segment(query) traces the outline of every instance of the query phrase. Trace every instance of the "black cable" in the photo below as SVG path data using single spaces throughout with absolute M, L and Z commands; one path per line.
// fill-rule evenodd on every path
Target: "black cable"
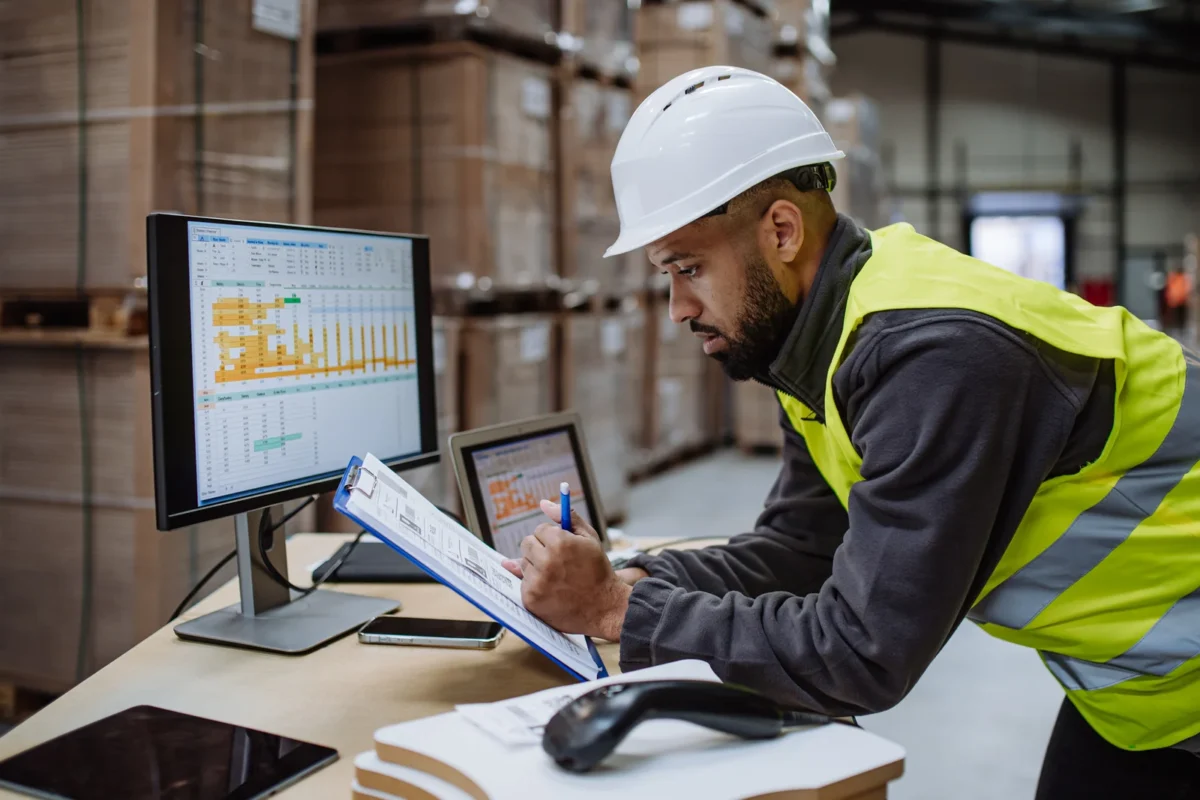
M 435 504 L 435 508 L 459 524 L 465 526 L 463 519 L 457 514 L 444 507 Z
M 343 554 L 325 574 L 321 579 L 314 581 L 310 587 L 298 587 L 282 575 L 270 560 L 267 553 L 266 540 L 268 536 L 281 527 L 293 516 L 315 498 L 310 499 L 287 515 L 278 524 L 270 525 L 270 509 L 265 510 L 260 522 L 257 540 L 260 560 L 268 574 L 280 585 L 299 593 L 301 597 L 305 597 L 336 575 L 341 566 L 346 562 L 362 539 L 368 532 L 364 529 L 360 531 Z
M 217 572 L 236 556 L 237 551 L 236 548 L 225 556 L 204 575 L 193 587 L 172 613 L 168 621 L 174 620 L 180 616 L 203 586 L 214 577 Z
M 86 383 L 86 361 L 82 342 L 76 345 L 76 365 L 79 414 L 81 473 L 82 552 L 81 610 L 76 669 L 76 679 L 81 682 L 87 674 L 94 588 L 94 537 L 89 406 Z M 76 0 L 78 151 L 78 196 L 77 295 L 82 298 L 85 294 L 87 266 L 88 162 L 87 154 L 88 144 L 85 29 L 83 0 Z
M 210 569 L 192 588 L 170 616 L 169 621 L 177 618 L 186 608 L 189 603 L 206 583 L 212 579 L 219 570 L 235 557 L 237 552 L 235 548 Z M 315 497 L 310 497 L 286 515 L 266 533 L 270 533 L 283 526 L 302 510 L 315 501 Z

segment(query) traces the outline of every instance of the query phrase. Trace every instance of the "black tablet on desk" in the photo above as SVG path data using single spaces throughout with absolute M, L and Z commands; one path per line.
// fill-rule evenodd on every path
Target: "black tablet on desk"
M 337 750 L 256 730 L 150 706 L 136 706 L 72 731 L 0 762 L 0 787 L 38 798 L 86 800 L 253 800 L 270 796 L 337 759 Z

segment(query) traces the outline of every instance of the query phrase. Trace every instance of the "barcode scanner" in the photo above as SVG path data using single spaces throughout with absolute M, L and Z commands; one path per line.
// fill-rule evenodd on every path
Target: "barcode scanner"
M 641 722 L 651 719 L 672 719 L 685 721 L 745 739 L 771 739 L 795 726 L 823 724 L 840 721 L 825 715 L 784 709 L 758 692 L 727 684 L 689 680 L 665 680 L 611 684 L 584 694 L 559 710 L 546 725 L 543 736 L 543 749 L 561 767 L 579 774 L 591 770 L 614 751 L 623 739 Z

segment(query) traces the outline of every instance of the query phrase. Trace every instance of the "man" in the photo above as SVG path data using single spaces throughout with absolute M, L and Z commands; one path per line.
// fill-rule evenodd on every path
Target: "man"
M 1048 747 L 1038 797 L 1200 797 L 1200 699 L 1200 406 L 1200 374 L 1176 343 L 1118 309 L 1100 307 L 961 255 L 900 225 L 869 233 L 835 212 L 828 196 L 838 152 L 808 108 L 778 83 L 747 70 L 715 67 L 691 72 L 664 85 L 639 107 L 620 141 L 611 171 L 623 229 L 609 255 L 640 248 L 671 278 L 670 317 L 688 325 L 733 379 L 756 379 L 778 390 L 785 438 L 782 469 L 754 531 L 719 547 L 640 558 L 620 574 L 610 570 L 593 532 L 579 519 L 573 536 L 548 523 L 523 543 L 520 563 L 511 562 L 530 610 L 561 629 L 620 641 L 623 670 L 690 657 L 706 660 L 723 679 L 755 688 L 789 704 L 831 714 L 865 714 L 889 708 L 905 696 L 965 616 L 1004 640 L 1036 648 L 1068 693 Z

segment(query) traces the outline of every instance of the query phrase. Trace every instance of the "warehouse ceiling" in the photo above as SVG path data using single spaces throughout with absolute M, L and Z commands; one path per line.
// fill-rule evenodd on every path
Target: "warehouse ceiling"
M 1200 72 L 1200 0 L 1078 0 L 1072 3 L 1059 0 L 833 0 L 831 34 L 838 36 L 866 30 L 881 30 L 1003 47 L 1009 47 L 1187 71 Z

